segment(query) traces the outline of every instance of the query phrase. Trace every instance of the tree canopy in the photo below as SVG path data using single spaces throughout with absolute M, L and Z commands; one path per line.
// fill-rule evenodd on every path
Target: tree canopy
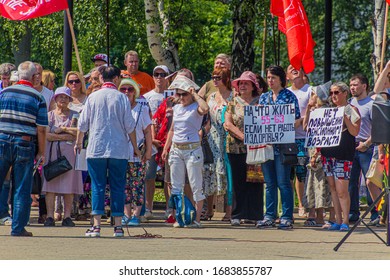
M 208 79 L 212 70 L 214 57 L 219 53 L 232 53 L 233 20 L 236 14 L 239 0 L 163 0 L 164 8 L 170 21 L 170 31 L 161 34 L 162 38 L 171 38 L 177 46 L 181 66 L 193 70 L 199 85 Z M 371 32 L 374 7 L 373 1 L 356 0 L 352 2 L 346 1 L 333 1 L 333 45 L 332 79 L 345 81 L 353 74 L 358 72 L 365 73 L 373 81 L 373 71 L 370 61 L 373 50 L 372 32 Z M 56 72 L 58 79 L 57 84 L 61 82 L 62 65 L 64 13 L 60 12 L 44 17 L 26 21 L 13 22 L 0 17 L 0 23 L 3 35 L 0 40 L 0 62 L 15 62 L 20 54 L 16 51 L 21 50 L 32 60 L 39 62 L 46 68 Z M 123 68 L 123 57 L 127 50 L 136 50 L 140 56 L 140 69 L 150 73 L 156 64 L 148 47 L 146 32 L 145 8 L 143 0 L 111 0 L 109 12 L 110 20 L 110 57 L 113 64 Z M 84 72 L 88 72 L 93 66 L 90 57 L 97 53 L 106 53 L 106 36 L 105 1 L 90 0 L 86 1 L 74 1 L 73 17 L 76 36 Z M 261 63 L 264 23 L 266 17 L 266 33 L 265 66 L 278 63 L 285 68 L 288 64 L 286 42 L 283 34 L 279 36 L 277 28 L 277 20 L 272 18 L 269 12 L 269 0 L 244 0 L 254 4 L 254 60 L 253 71 L 260 73 L 262 67 Z M 316 68 L 310 78 L 315 83 L 321 83 L 323 78 L 324 32 L 325 0 L 302 0 L 310 22 L 313 38 L 316 42 L 315 53 Z M 31 43 L 19 43 L 31 30 Z M 78 70 L 75 55 L 73 61 L 73 69 Z M 279 53 L 281 60 L 276 59 Z

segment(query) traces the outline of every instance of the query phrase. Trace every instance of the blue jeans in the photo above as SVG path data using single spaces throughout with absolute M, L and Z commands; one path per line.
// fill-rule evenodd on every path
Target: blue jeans
M 3 218 L 8 217 L 10 216 L 9 211 L 8 201 L 10 190 L 10 181 L 7 181 L 7 183 L 4 182 L 2 186 L 2 188 L 0 192 L 0 219 Z
M 359 206 L 359 199 L 360 177 L 362 171 L 364 178 L 369 168 L 370 163 L 373 155 L 373 146 L 371 146 L 366 152 L 362 152 L 356 151 L 351 171 L 351 175 L 348 188 L 350 196 L 351 203 L 350 208 L 350 217 L 358 219 L 360 215 Z M 378 212 L 375 207 L 371 212 L 371 220 L 375 220 L 378 216 Z M 367 189 L 367 201 L 368 205 L 372 205 L 373 201 Z
M 279 154 L 274 154 L 274 160 L 270 160 L 262 164 L 261 165 L 266 185 L 266 208 L 265 219 L 275 220 L 277 216 L 278 191 L 278 187 L 281 193 L 282 207 L 282 212 L 281 220 L 285 220 L 292 221 L 293 219 L 293 207 L 294 209 L 293 191 L 290 180 L 291 165 L 283 165 L 280 158 Z
M 12 135 L 0 133 L 0 186 L 2 187 L 4 180 L 9 169 L 12 165 L 13 171 L 14 184 L 13 189 L 13 220 L 12 224 L 11 235 L 17 235 L 23 232 L 29 220 L 31 205 L 31 196 L 33 167 L 35 151 L 35 144 L 31 141 L 24 141 L 21 136 Z
M 91 159 L 87 159 L 88 169 L 91 178 L 92 200 L 92 215 L 102 215 L 105 213 L 104 209 L 105 191 L 108 175 L 108 181 L 110 188 L 111 216 L 118 216 L 122 217 L 124 214 L 125 190 L 126 180 L 127 160 L 123 159 L 103 158 L 95 158 Z

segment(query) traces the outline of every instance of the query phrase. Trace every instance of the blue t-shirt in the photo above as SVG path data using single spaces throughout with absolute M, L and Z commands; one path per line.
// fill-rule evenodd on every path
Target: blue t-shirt
M 32 87 L 21 85 L 14 85 L 3 90 L 0 96 L 0 131 L 6 133 L 22 135 L 37 136 L 37 126 L 48 126 L 48 115 L 46 103 L 39 93 Z

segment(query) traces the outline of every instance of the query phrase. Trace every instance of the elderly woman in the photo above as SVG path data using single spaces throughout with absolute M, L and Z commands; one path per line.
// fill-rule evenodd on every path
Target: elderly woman
M 169 155 L 169 161 L 172 187 L 171 196 L 181 195 L 184 189 L 186 169 L 195 202 L 196 215 L 196 219 L 190 227 L 201 227 L 200 218 L 204 197 L 202 189 L 203 154 L 200 142 L 199 130 L 202 123 L 203 116 L 208 113 L 208 105 L 203 99 L 196 94 L 195 90 L 199 88 L 193 81 L 183 76 L 177 76 L 169 88 L 176 90 L 176 95 L 179 97 L 180 103 L 173 107 L 173 122 L 166 141 L 162 155 L 164 161 L 168 154 L 168 148 L 172 145 Z M 173 227 L 180 227 L 184 225 L 176 222 Z
M 240 220 L 251 220 L 258 221 L 263 219 L 263 184 L 256 182 L 249 182 L 247 176 L 247 166 L 246 162 L 247 148 L 244 144 L 244 107 L 258 104 L 259 98 L 259 85 L 256 79 L 256 75 L 250 71 L 245 71 L 240 77 L 232 82 L 232 86 L 237 90 L 238 95 L 229 102 L 225 115 L 225 121 L 224 126 L 228 133 L 226 141 L 226 149 L 231 167 L 233 185 L 233 189 L 235 200 L 231 215 L 231 226 L 240 226 Z
M 232 60 L 231 56 L 228 55 L 223 53 L 219 53 L 216 57 L 214 61 L 214 70 L 218 68 L 224 68 L 230 70 L 231 66 Z M 209 80 L 211 81 L 206 82 L 199 91 L 198 95 L 207 99 L 211 93 L 213 93 L 218 89 L 215 85 L 213 80 Z
M 261 228 L 274 227 L 277 214 L 278 187 L 280 191 L 282 203 L 282 215 L 278 229 L 289 229 L 293 227 L 293 212 L 294 204 L 293 191 L 291 187 L 290 180 L 291 165 L 285 164 L 282 163 L 280 152 L 278 147 L 274 144 L 274 160 L 269 160 L 261 164 L 262 169 L 266 185 L 266 212 L 264 216 L 264 220 L 260 221 L 256 224 L 256 228 Z M 270 66 L 267 70 L 267 82 L 271 90 L 263 94 L 260 98 L 259 104 L 266 105 L 289 104 L 295 104 L 295 120 L 299 120 L 301 116 L 300 113 L 298 101 L 293 92 L 285 88 L 286 84 L 286 74 L 282 67 L 278 66 Z
M 142 206 L 144 202 L 144 193 L 146 170 L 146 163 L 151 157 L 152 146 L 151 125 L 152 124 L 149 112 L 149 107 L 141 103 L 137 103 L 137 99 L 140 95 L 140 90 L 137 83 L 133 80 L 128 78 L 122 80 L 119 87 L 119 91 L 127 95 L 131 105 L 132 115 L 136 124 L 135 130 L 136 130 L 137 143 L 140 147 L 144 142 L 145 148 L 145 152 L 140 159 L 134 156 L 132 145 L 130 143 L 130 158 L 128 162 L 127 173 L 127 181 L 125 191 L 126 195 L 124 212 L 125 214 L 122 220 L 122 225 L 136 226 L 140 226 L 140 218 L 139 218 Z M 131 207 L 133 205 L 133 211 L 132 213 Z
M 322 162 L 327 181 L 329 185 L 334 208 L 336 216 L 336 222 L 329 227 L 329 230 L 349 231 L 350 196 L 348 190 L 349 181 L 351 173 L 352 163 L 355 152 L 355 136 L 359 133 L 361 120 L 358 109 L 348 103 L 349 88 L 345 83 L 337 82 L 332 85 L 329 94 L 334 105 L 339 108 L 345 107 L 344 110 L 343 129 L 339 145 L 335 147 L 325 148 L 321 148 Z
M 60 148 L 61 154 L 65 156 L 72 166 L 75 161 L 75 156 L 72 145 L 68 142 L 73 142 L 76 138 L 77 129 L 71 127 L 73 115 L 78 114 L 67 107 L 72 100 L 70 89 L 66 87 L 60 87 L 55 91 L 54 98 L 56 104 L 56 108 L 48 113 L 49 125 L 47 132 L 46 159 L 52 161 L 58 158 L 57 149 L 58 144 Z M 74 194 L 83 194 L 82 178 L 81 171 L 77 171 L 73 169 L 49 181 L 44 180 L 42 192 L 46 194 L 47 218 L 43 226 L 55 226 L 54 213 L 55 195 L 63 195 L 64 199 L 64 218 L 62 222 L 62 226 L 71 227 L 75 225 L 70 217 L 73 199 Z

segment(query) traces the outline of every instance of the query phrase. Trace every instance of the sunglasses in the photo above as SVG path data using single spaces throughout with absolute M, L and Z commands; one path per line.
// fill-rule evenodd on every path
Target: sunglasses
M 71 84 L 79 84 L 81 81 L 78 79 L 74 80 L 68 80 L 68 83 Z
M 330 96 L 334 95 L 332 94 L 336 95 L 340 94 L 340 91 L 330 91 Z
M 128 92 L 130 93 L 135 91 L 135 88 L 133 87 L 123 87 L 121 89 L 120 87 L 120 91 L 123 93 Z
M 219 81 L 223 78 L 220 76 L 211 76 L 211 79 L 215 81 Z
M 189 95 L 189 93 L 176 93 L 176 95 L 180 98 L 181 97 L 185 97 Z
M 152 75 L 156 78 L 160 77 L 163 78 L 164 78 L 168 75 L 165 73 L 155 73 Z

